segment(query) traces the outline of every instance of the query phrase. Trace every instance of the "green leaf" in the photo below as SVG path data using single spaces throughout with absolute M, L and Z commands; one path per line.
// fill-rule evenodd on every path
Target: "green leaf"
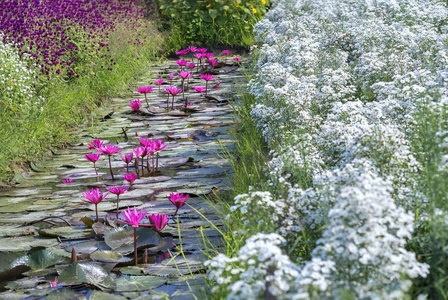
M 128 278 L 126 277 L 121 277 L 116 280 L 116 291 L 122 292 L 141 291 L 145 291 L 156 288 L 166 283 L 166 279 L 156 276 L 132 276 Z
M 215 19 L 217 17 L 218 13 L 219 12 L 215 9 L 209 9 L 209 16 L 213 19 Z
M 100 266 L 96 264 L 88 262 L 75 262 L 68 266 L 61 274 L 57 280 L 62 281 L 68 283 L 84 283 L 91 284 L 103 289 L 106 288 L 113 288 L 115 284 L 113 280 L 109 275 L 107 271 Z
M 110 251 L 99 251 L 92 253 L 90 256 L 90 258 L 97 261 L 108 262 L 122 262 L 131 261 L 131 259 L 129 258 L 123 257 L 123 255 L 122 254 Z
M 11 264 L 11 268 L 21 265 L 25 265 L 30 267 L 33 271 L 37 271 L 42 270 L 46 268 L 64 260 L 64 258 L 52 252 L 45 250 L 39 250 L 29 255 L 21 257 L 15 260 Z
M 106 233 L 104 239 L 106 244 L 115 251 L 120 253 L 127 254 L 133 252 L 134 248 L 134 228 L 130 226 L 126 227 L 122 227 L 116 228 Z M 137 230 L 137 246 L 140 247 L 146 246 L 149 247 L 158 245 L 160 240 L 160 235 L 152 229 L 145 227 L 138 227 Z

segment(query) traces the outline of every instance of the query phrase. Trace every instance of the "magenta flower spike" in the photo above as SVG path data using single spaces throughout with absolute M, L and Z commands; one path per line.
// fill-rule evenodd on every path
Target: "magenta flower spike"
M 115 145 L 108 144 L 108 145 L 100 147 L 97 150 L 102 153 L 108 154 L 109 158 L 110 173 L 111 173 L 112 180 L 114 180 L 113 171 L 112 172 L 111 161 L 111 155 L 112 155 L 120 151 L 122 149 L 120 148 L 119 148 Z
M 172 107 L 170 108 L 174 109 L 174 97 L 181 92 L 182 92 L 182 89 L 179 89 L 175 87 L 171 87 L 171 89 L 170 93 L 172 96 Z
M 208 81 L 210 81 L 214 79 L 215 77 L 214 75 L 208 74 L 200 74 L 201 78 L 205 80 L 206 82 L 206 87 L 205 96 L 207 96 L 208 86 Z
M 98 174 L 98 172 L 96 166 L 96 162 L 100 159 L 101 155 L 102 154 L 92 154 L 90 153 L 85 155 L 85 159 L 91 162 L 93 162 L 95 171 L 96 173 L 97 176 Z
M 101 139 L 95 139 L 97 140 L 93 140 L 91 144 L 90 142 L 88 145 L 90 150 L 91 149 L 96 149 L 102 146 L 103 145 L 103 141 L 99 140 Z
M 185 195 L 177 193 L 171 193 L 167 198 L 175 205 L 176 209 L 176 210 L 173 216 L 173 220 L 177 213 L 180 208 L 188 201 L 189 197 L 189 194 Z
M 139 172 L 139 161 L 138 157 L 141 157 L 144 152 L 144 147 L 137 147 L 133 149 L 132 150 L 132 151 L 136 158 L 136 163 L 135 167 L 136 171 L 136 174 L 138 178 L 140 177 Z M 142 165 L 143 163 L 143 158 L 142 160 Z M 143 177 L 143 174 L 142 175 Z
M 181 56 L 188 54 L 189 50 L 188 52 L 188 49 L 186 49 L 176 52 L 176 55 Z
M 158 169 L 158 167 L 159 153 L 164 150 L 167 146 L 168 145 L 162 142 L 164 141 L 160 140 L 158 140 L 153 144 L 154 150 L 154 151 L 156 154 L 156 167 L 154 171 L 153 175 L 155 175 L 155 171 L 159 170 Z
M 123 187 L 113 187 L 107 188 L 108 191 L 113 194 L 117 195 L 117 213 L 116 211 L 117 218 L 118 220 L 119 212 L 119 195 L 126 193 L 129 187 L 121 186 Z
M 145 100 L 147 104 L 148 109 L 149 108 L 149 104 L 147 98 L 147 94 L 153 91 L 153 87 L 151 86 L 147 86 L 149 87 L 138 87 L 137 90 L 139 93 L 143 93 L 145 96 Z
M 131 163 L 133 159 L 133 153 L 131 152 L 132 153 L 128 153 L 124 155 L 124 157 L 120 154 L 119 154 L 121 158 L 126 164 L 127 173 L 129 173 L 129 163 Z
M 142 105 L 141 101 L 139 100 L 141 99 L 137 99 L 135 100 L 130 102 L 131 109 L 134 111 L 139 112 L 140 108 Z
M 194 88 L 196 92 L 201 93 L 205 92 L 206 90 L 206 88 L 202 86 L 193 86 L 193 88 Z
M 154 229 L 154 230 L 158 232 L 162 231 L 168 222 L 168 217 L 167 215 L 153 214 L 148 216 L 150 224 Z
M 57 287 L 58 279 L 57 281 L 58 277 L 56 276 L 54 280 L 55 281 L 53 281 L 49 283 L 50 285 L 50 287 Z
M 212 67 L 212 69 L 218 65 L 218 61 L 213 59 L 209 59 L 211 60 L 208 60 L 208 62 Z
M 73 179 L 69 178 L 61 181 L 63 182 L 61 183 L 66 184 L 72 183 L 75 181 Z
M 164 82 L 164 80 L 162 79 L 158 79 L 154 81 L 155 84 L 159 86 L 159 93 L 161 90 L 160 91 L 161 87 L 161 86 Z
M 222 53 L 226 56 L 225 63 L 227 63 L 227 58 L 229 54 L 230 56 L 230 50 L 223 50 Z
M 99 219 L 97 205 L 108 196 L 108 193 L 104 194 L 98 189 L 100 188 L 95 188 L 97 189 L 92 189 L 90 193 L 87 189 L 84 193 L 81 194 L 89 201 L 83 200 L 81 201 L 93 203 L 95 206 L 97 222 L 99 222 Z
M 128 181 L 130 183 L 130 187 L 132 187 L 132 183 L 137 179 L 137 175 L 133 173 L 128 173 L 124 176 L 124 180 Z
M 187 65 L 188 62 L 184 60 L 177 60 L 176 63 L 181 67 L 181 71 L 183 71 L 183 67 Z
M 179 75 L 182 79 L 182 89 L 183 99 L 185 102 L 185 80 L 190 78 L 193 75 L 189 72 L 187 71 L 183 71 L 179 73 Z
M 138 259 L 137 250 L 137 234 L 136 230 L 139 226 L 139 224 L 145 217 L 147 213 L 145 210 L 144 212 L 142 208 L 140 212 L 136 209 L 135 205 L 133 210 L 131 210 L 128 206 L 128 211 L 124 210 L 122 211 L 124 218 L 125 216 L 126 221 L 119 220 L 119 221 L 132 226 L 134 229 L 134 260 L 136 266 L 137 264 Z

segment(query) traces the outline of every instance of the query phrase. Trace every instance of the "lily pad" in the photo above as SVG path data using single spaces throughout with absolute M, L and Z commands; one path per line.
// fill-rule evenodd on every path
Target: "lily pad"
M 104 239 L 106 244 L 110 247 L 115 251 L 125 254 L 133 252 L 134 248 L 134 228 L 130 226 L 126 227 L 121 227 L 114 229 L 110 231 L 106 234 Z M 140 247 L 146 246 L 146 247 L 159 245 L 160 235 L 152 229 L 143 227 L 139 227 L 137 230 L 137 246 Z
M 45 250 L 39 250 L 29 255 L 23 256 L 15 260 L 11 264 L 11 268 L 21 265 L 25 265 L 30 267 L 33 271 L 37 271 L 42 270 L 46 268 L 64 260 L 64 258 L 52 252 Z
M 60 289 L 56 290 L 50 294 L 45 297 L 46 300 L 58 300 L 63 299 L 78 300 L 82 300 L 87 299 L 84 294 L 80 294 L 72 290 L 67 288 L 62 288 L 64 289 Z
M 97 261 L 108 262 L 124 262 L 131 261 L 131 259 L 123 256 L 122 254 L 110 251 L 99 251 L 92 253 L 90 256 L 90 258 Z
M 91 240 L 92 241 L 86 241 L 73 244 L 65 248 L 66 252 L 72 252 L 72 248 L 75 247 L 77 253 L 85 254 L 89 254 L 94 252 L 98 250 L 110 250 L 110 248 L 103 242 Z
M 108 289 L 112 288 L 116 285 L 113 280 L 107 272 L 100 266 L 96 264 L 88 262 L 76 262 L 69 265 L 61 274 L 57 280 L 67 283 L 85 283 L 94 285 L 102 289 Z
M 145 291 L 156 288 L 166 283 L 166 279 L 156 276 L 132 276 L 128 278 L 126 277 L 121 277 L 116 280 L 116 291 L 122 292 L 139 291 Z
M 9 251 L 14 252 L 25 251 L 29 250 L 34 247 L 50 247 L 58 244 L 57 239 L 49 239 L 37 237 L 29 236 L 20 236 L 22 237 L 7 238 L 3 238 L 0 244 L 0 251 Z
M 96 290 L 92 292 L 89 298 L 89 300 L 126 300 L 127 298 L 123 296 L 119 295 L 116 295 Z
M 103 235 L 107 233 L 108 232 L 114 228 L 112 227 L 99 222 L 97 222 L 92 225 L 92 229 L 94 230 L 97 235 Z
M 92 230 L 90 229 L 84 229 L 86 228 L 79 229 L 67 226 L 63 226 L 65 227 L 55 227 L 47 229 L 43 229 L 38 231 L 41 236 L 53 237 L 72 238 L 76 238 L 81 237 L 88 236 L 92 234 Z

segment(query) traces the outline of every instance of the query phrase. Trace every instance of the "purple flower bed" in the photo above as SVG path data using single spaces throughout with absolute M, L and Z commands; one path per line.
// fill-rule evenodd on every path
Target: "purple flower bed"
M 106 0 L 18 0 L 9 1 L 0 0 L 0 32 L 4 34 L 3 42 L 14 42 L 19 54 L 28 53 L 34 58 L 33 63 L 40 73 L 49 76 L 50 72 L 68 76 L 80 76 L 75 73 L 74 66 L 87 55 L 95 55 L 108 58 L 107 63 L 101 67 L 112 71 L 113 59 L 109 53 L 109 34 L 115 30 L 117 24 L 124 23 L 128 26 L 139 26 L 138 21 L 145 17 L 145 11 L 131 0 L 112 1 Z M 145 37 L 132 41 L 137 44 L 142 43 Z

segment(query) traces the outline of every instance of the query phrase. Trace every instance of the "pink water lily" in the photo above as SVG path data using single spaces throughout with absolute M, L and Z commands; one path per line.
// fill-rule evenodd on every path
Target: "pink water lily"
M 95 207 L 97 222 L 99 222 L 99 219 L 97 205 L 102 201 L 108 196 L 108 193 L 105 193 L 105 194 L 97 188 L 96 189 L 92 189 L 90 193 L 87 189 L 84 193 L 81 194 L 89 201 L 83 200 L 81 201 L 93 203 L 95 206 Z
M 164 80 L 162 79 L 158 79 L 154 81 L 155 84 L 159 86 L 159 91 L 160 93 L 161 86 L 164 82 Z
M 181 207 L 185 205 L 189 198 L 189 197 L 188 193 L 187 195 L 176 193 L 171 193 L 167 198 L 175 205 L 176 209 L 176 210 L 173 216 L 173 220 L 176 215 L 178 211 Z
M 145 87 L 138 87 L 137 90 L 139 93 L 143 93 L 145 96 L 145 100 L 147 104 L 148 109 L 149 107 L 149 103 L 147 99 L 147 94 L 153 91 L 153 87 L 152 86 L 149 86 Z
M 175 87 L 171 86 L 166 88 L 165 87 L 165 91 L 170 95 L 172 95 L 172 109 L 174 109 L 174 97 L 181 92 L 182 92 L 182 89 L 179 89 Z M 167 104 L 167 111 L 169 108 L 169 101 Z
M 72 183 L 75 181 L 73 179 L 69 178 L 68 179 L 62 180 L 63 185 L 64 184 Z
M 201 78 L 205 80 L 206 82 L 206 87 L 205 96 L 207 96 L 208 86 L 208 81 L 214 80 L 215 76 L 211 74 L 200 74 Z
M 102 146 L 103 145 L 103 141 L 100 140 L 100 139 L 96 139 L 91 142 L 93 143 L 88 143 L 89 149 L 96 149 Z
M 124 180 L 128 181 L 130 183 L 130 187 L 132 187 L 132 183 L 137 179 L 137 175 L 133 173 L 128 173 L 124 176 Z
M 49 283 L 50 285 L 50 287 L 57 287 L 58 279 L 57 281 L 58 277 L 56 276 L 54 280 L 55 281 L 53 281 Z
M 192 69 L 195 68 L 196 64 L 192 62 L 193 63 L 189 63 L 188 66 L 188 67 Z
M 189 79 L 192 75 L 190 72 L 186 71 L 183 71 L 179 73 L 179 75 L 182 79 L 182 88 L 183 100 L 185 100 L 185 79 Z
M 199 65 L 202 65 L 202 61 L 203 55 L 202 53 L 198 53 L 193 56 L 198 60 L 197 70 L 199 73 Z
M 140 109 L 142 105 L 142 101 L 141 103 L 140 99 L 135 99 L 137 100 L 134 100 L 130 102 L 130 106 L 133 111 L 139 112 Z
M 227 63 L 227 57 L 230 53 L 230 50 L 223 50 L 222 53 L 226 56 L 225 63 Z
M 137 147 L 133 149 L 132 150 L 132 151 L 136 157 L 136 162 L 137 162 L 136 166 L 137 176 L 139 176 L 138 163 L 138 157 L 141 157 L 142 167 L 142 177 L 144 174 L 143 157 L 145 157 L 148 153 L 147 148 L 145 147 Z
M 208 60 L 208 63 L 211 65 L 212 69 L 218 65 L 218 61 L 213 59 L 209 59 L 211 60 Z
M 191 46 L 189 47 L 188 48 L 189 52 L 193 53 L 197 51 L 197 47 Z
M 242 60 L 240 58 L 236 57 L 235 56 L 234 61 L 238 64 L 240 64 Z
M 146 147 L 147 155 L 147 164 L 148 172 L 152 171 L 151 170 L 149 161 L 151 156 L 153 157 L 152 162 L 152 167 L 154 170 L 154 158 L 153 154 L 155 153 L 155 141 L 146 139 L 140 138 L 140 144 L 145 147 Z
M 153 214 L 148 216 L 150 224 L 151 224 L 155 231 L 160 232 L 165 227 L 168 222 L 168 217 L 167 215 Z
M 120 154 L 119 154 L 121 158 L 126 164 L 126 168 L 128 173 L 129 173 L 129 163 L 131 163 L 133 159 L 133 153 L 131 152 L 132 153 L 128 153 L 124 155 L 124 157 Z
M 213 88 L 219 88 L 219 84 L 220 85 L 222 81 L 221 80 L 219 81 L 218 82 Z
M 137 234 L 136 230 L 139 226 L 140 222 L 144 219 L 147 213 L 147 212 L 142 210 L 141 208 L 140 213 L 134 205 L 134 207 L 132 211 L 128 206 L 128 210 L 123 210 L 122 213 L 126 220 L 126 221 L 119 220 L 119 221 L 132 226 L 134 229 L 134 260 L 136 266 L 137 264 L 138 257 L 137 254 Z
M 208 59 L 212 59 L 210 58 L 214 57 L 214 54 L 212 53 L 204 53 L 203 56 L 204 57 Z
M 196 51 L 200 53 L 204 53 L 207 52 L 208 49 L 206 48 L 198 48 Z
M 181 71 L 182 71 L 184 66 L 186 66 L 188 62 L 184 60 L 177 60 L 176 63 L 181 67 Z
M 89 153 L 85 155 L 85 159 L 91 162 L 93 162 L 95 171 L 96 173 L 97 176 L 98 174 L 98 172 L 96 166 L 96 162 L 100 159 L 101 155 L 102 154 L 93 154 Z
M 196 91 L 200 93 L 202 93 L 206 91 L 206 88 L 202 86 L 193 86 L 193 87 L 195 90 Z
M 111 155 L 112 155 L 120 151 L 123 148 L 119 148 L 115 145 L 108 144 L 108 145 L 100 147 L 97 150 L 102 153 L 108 154 L 109 160 L 110 171 L 112 179 L 113 181 L 114 179 L 114 177 L 111 165 Z
M 162 142 L 164 141 L 160 140 L 156 140 L 158 141 L 154 142 L 154 152 L 157 153 L 156 156 L 156 167 L 154 171 L 153 175 L 155 175 L 155 171 L 159 170 L 158 169 L 159 153 L 164 150 L 167 146 L 168 145 Z
M 127 192 L 129 187 L 121 186 L 123 187 L 113 187 L 107 188 L 108 191 L 113 194 L 117 195 L 117 211 L 116 213 L 118 219 L 119 211 L 119 195 L 123 194 Z
M 181 56 L 188 54 L 188 49 L 186 49 L 176 52 L 176 55 Z

